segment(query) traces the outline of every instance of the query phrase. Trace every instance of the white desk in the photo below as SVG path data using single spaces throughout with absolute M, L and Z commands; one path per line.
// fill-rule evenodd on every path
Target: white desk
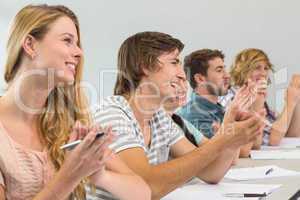
M 262 180 L 240 181 L 234 181 L 226 179 L 222 180 L 222 182 L 233 183 L 233 182 L 238 183 L 246 183 L 267 184 L 281 184 L 282 186 L 278 189 L 276 190 L 267 197 L 266 200 L 287 200 L 297 192 L 300 188 L 300 177 L 298 176 L 293 177 L 289 176 L 291 177 L 284 177 L 270 178 Z M 300 160 L 259 160 L 243 159 L 239 159 L 238 164 L 233 168 L 248 167 L 260 166 L 269 165 L 276 165 L 283 168 L 298 171 L 300 171 Z M 176 200 L 182 200 L 182 196 L 186 196 L 182 193 L 178 196 L 173 196 L 169 199 Z M 191 199 L 191 198 L 196 200 L 201 199 L 203 199 L 203 195 L 202 198 L 200 193 L 198 193 L 199 197 L 195 195 L 195 197 L 190 194 L 188 198 Z M 247 198 L 250 199 L 252 198 Z
M 286 200 L 290 198 L 294 193 L 300 189 L 300 177 L 298 176 L 296 177 L 283 177 L 273 178 L 262 180 L 243 181 L 243 183 L 258 183 L 265 184 L 263 183 L 270 184 L 282 184 L 282 187 L 267 197 L 267 200 Z M 238 163 L 236 167 L 248 167 L 255 166 L 272 165 L 276 165 L 283 168 L 298 171 L 300 171 L 300 160 L 259 160 L 243 159 L 239 159 Z M 226 181 L 228 180 L 223 180 Z

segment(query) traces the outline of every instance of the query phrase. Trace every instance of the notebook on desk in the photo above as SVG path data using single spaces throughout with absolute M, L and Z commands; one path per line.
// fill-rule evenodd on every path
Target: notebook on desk
M 250 155 L 251 159 L 258 160 L 276 160 L 295 159 L 300 159 L 300 149 L 298 148 L 296 149 L 283 149 L 265 150 L 251 150 Z
M 245 199 L 257 200 L 264 196 L 264 197 L 268 195 L 280 187 L 282 186 L 277 184 L 276 185 L 262 184 L 251 184 L 229 183 L 221 183 L 214 185 L 207 184 L 199 181 L 197 181 L 190 184 L 185 185 L 177 189 L 166 196 L 161 200 L 183 200 L 181 199 L 188 200 L 202 199 L 217 200 L 225 200 L 240 199 L 247 200 Z
M 263 150 L 267 150 L 284 149 L 295 149 L 300 148 L 300 138 L 298 137 L 285 137 L 284 139 L 283 137 L 279 145 L 277 146 L 261 146 L 262 151 Z
M 231 169 L 225 174 L 225 178 L 238 181 L 251 180 L 263 179 L 270 178 L 279 177 L 296 176 L 300 176 L 300 172 L 289 170 L 282 168 L 279 167 L 275 165 L 267 165 L 265 166 L 252 167 L 242 168 L 235 168 Z

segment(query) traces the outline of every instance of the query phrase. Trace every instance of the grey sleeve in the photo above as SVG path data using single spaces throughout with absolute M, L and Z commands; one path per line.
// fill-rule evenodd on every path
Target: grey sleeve
M 129 119 L 122 111 L 117 108 L 108 108 L 110 107 L 103 109 L 96 110 L 98 111 L 94 114 L 94 122 L 99 125 L 103 127 L 111 126 L 116 136 L 114 141 L 110 146 L 111 149 L 116 153 L 117 153 L 123 150 L 131 148 L 139 147 L 143 148 L 141 141 L 139 141 L 138 136 L 135 130 L 134 131 L 132 120 Z

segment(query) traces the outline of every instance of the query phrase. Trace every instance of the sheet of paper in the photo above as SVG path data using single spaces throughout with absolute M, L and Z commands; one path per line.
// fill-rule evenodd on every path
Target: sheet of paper
M 200 199 L 219 200 L 227 200 L 231 198 L 224 197 L 221 193 L 219 193 L 203 190 L 200 186 L 184 186 L 186 187 L 179 188 L 165 196 L 160 200 L 191 200 Z
M 273 150 L 251 150 L 250 155 L 251 158 L 257 160 L 269 160 L 288 159 L 300 159 L 300 149 L 275 149 Z
M 284 169 L 279 167 L 275 165 L 269 165 L 267 166 L 255 167 L 245 168 L 241 168 L 231 169 L 226 173 L 225 178 L 242 181 L 243 180 L 248 180 L 263 179 L 277 177 L 291 176 L 300 175 L 300 172 L 289 170 Z M 272 169 L 270 173 L 266 173 L 266 172 L 271 169 Z
M 232 198 L 223 196 L 226 194 L 232 193 L 237 194 L 251 193 L 253 194 L 260 193 L 264 193 L 269 194 L 280 187 L 282 185 L 275 185 L 255 184 L 251 184 L 229 183 L 220 183 L 216 185 L 212 185 L 206 184 L 202 182 L 197 182 L 199 183 L 189 184 L 177 189 L 166 196 L 161 200 L 183 200 L 181 199 L 188 200 L 202 199 L 217 200 L 228 200 Z M 260 198 L 233 198 L 235 199 L 249 199 L 254 200 Z
M 300 138 L 298 137 L 286 137 L 284 138 L 283 138 L 278 146 L 263 146 L 260 148 L 265 149 L 283 149 L 288 148 L 286 149 L 295 148 L 300 148 Z

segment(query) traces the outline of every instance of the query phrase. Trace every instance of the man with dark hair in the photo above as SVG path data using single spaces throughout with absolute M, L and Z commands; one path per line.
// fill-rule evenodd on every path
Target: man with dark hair
M 152 190 L 152 199 L 159 199 L 186 182 L 196 176 L 209 183 L 216 183 L 221 180 L 229 168 L 236 150 L 242 145 L 248 143 L 257 135 L 257 131 L 262 125 L 256 116 L 250 116 L 246 120 L 237 122 L 235 118 L 239 111 L 237 106 L 231 106 L 225 121 L 217 136 L 210 140 L 202 147 L 197 147 L 189 142 L 184 136 L 183 132 L 170 118 L 163 108 L 164 102 L 171 98 L 185 98 L 176 92 L 178 87 L 185 79 L 185 74 L 179 58 L 183 45 L 179 40 L 167 34 L 156 32 L 142 32 L 134 35 L 125 40 L 119 49 L 117 81 L 115 87 L 115 95 L 107 98 L 94 115 L 94 120 L 104 126 L 111 126 L 117 137 L 111 147 L 134 172 L 144 178 Z M 221 155 L 228 160 L 226 166 L 217 163 Z M 226 131 L 234 131 L 226 134 L 222 134 Z M 172 159 L 168 158 L 171 153 Z
M 184 58 L 184 68 L 188 80 L 193 90 L 190 101 L 177 112 L 180 115 L 191 123 L 207 137 L 210 138 L 215 134 L 214 126 L 217 126 L 222 123 L 225 112 L 223 107 L 218 102 L 218 97 L 227 94 L 229 86 L 230 80 L 229 74 L 226 72 L 224 62 L 224 54 L 218 50 L 203 49 L 194 52 Z

